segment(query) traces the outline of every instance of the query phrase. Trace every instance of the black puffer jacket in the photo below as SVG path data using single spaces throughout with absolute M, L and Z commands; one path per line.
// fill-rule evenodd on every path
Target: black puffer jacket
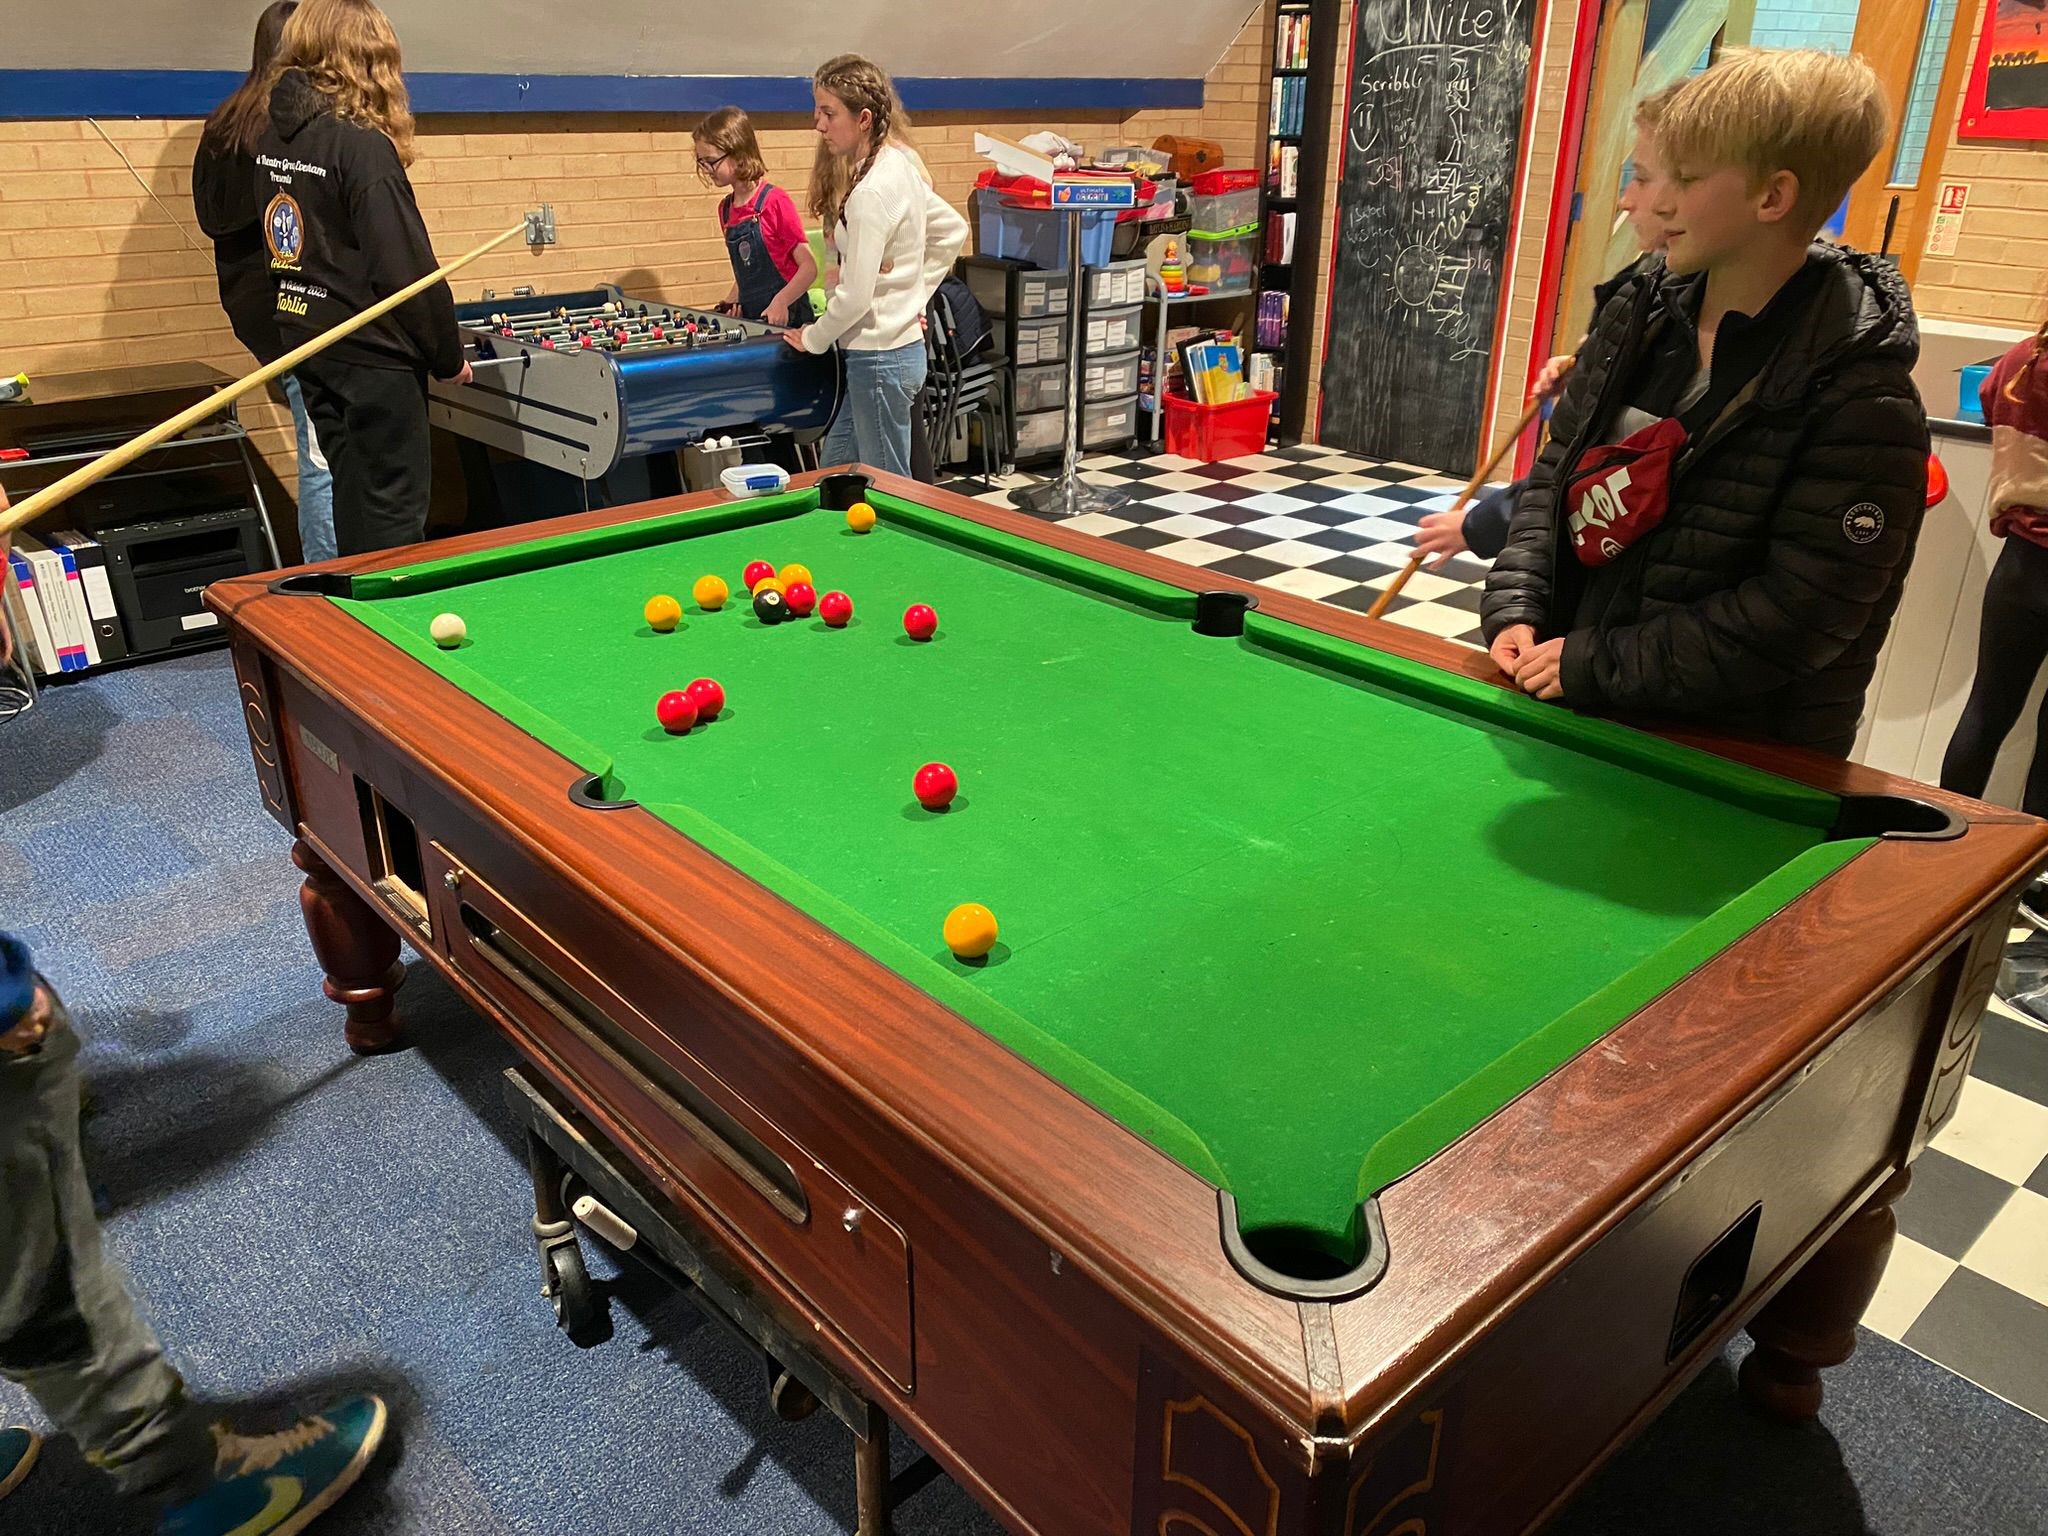
M 1873 257 L 1816 244 L 1808 258 L 1815 289 L 1756 378 L 1686 447 L 1663 523 L 1590 577 L 1557 566 L 1573 561 L 1556 487 L 1619 411 L 1633 371 L 1661 324 L 1691 325 L 1702 277 L 1672 277 L 1660 265 L 1633 277 L 1604 303 L 1552 420 L 1551 433 L 1488 581 L 1482 610 L 1487 640 L 1513 625 L 1531 624 L 1542 639 L 1564 634 L 1563 701 L 1578 710 L 1676 717 L 1844 756 L 1853 744 L 1862 704 L 1910 562 L 1924 508 L 1928 438 L 1925 414 L 1909 375 L 1920 345 L 1909 293 L 1894 267 Z M 1599 622 L 1574 628 L 1588 581 L 1599 583 Z

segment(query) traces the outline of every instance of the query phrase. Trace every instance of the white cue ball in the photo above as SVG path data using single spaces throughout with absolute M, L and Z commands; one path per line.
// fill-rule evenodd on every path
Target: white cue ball
M 461 617 L 452 613 L 444 613 L 435 617 L 430 623 L 430 636 L 437 645 L 445 649 L 452 649 L 462 644 L 466 637 L 466 625 Z

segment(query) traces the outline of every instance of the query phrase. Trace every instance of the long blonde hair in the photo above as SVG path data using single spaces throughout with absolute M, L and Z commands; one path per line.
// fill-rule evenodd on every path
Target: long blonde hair
M 849 196 L 867 173 L 879 149 L 892 142 L 909 150 L 912 146 L 910 118 L 888 74 L 863 56 L 845 53 L 825 62 L 813 75 L 814 86 L 835 96 L 856 116 L 864 109 L 872 115 L 868 144 L 854 157 L 840 157 L 820 140 L 814 160 L 807 208 L 828 232 L 836 226 Z
M 392 143 L 403 166 L 415 159 L 414 122 L 403 77 L 400 44 L 386 15 L 370 0 L 303 0 L 286 24 L 275 66 L 277 72 L 299 68 L 322 94 L 332 97 L 337 117 L 381 131 Z

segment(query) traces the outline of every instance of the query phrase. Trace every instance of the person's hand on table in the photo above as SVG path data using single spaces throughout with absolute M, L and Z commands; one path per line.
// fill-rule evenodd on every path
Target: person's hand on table
M 1422 516 L 1414 542 L 1418 552 L 1430 558 L 1428 569 L 1439 569 L 1454 556 L 1466 552 L 1468 546 L 1463 534 L 1465 511 L 1460 509 L 1433 512 Z
M 1543 400 L 1553 400 L 1560 394 L 1575 360 L 1574 354 L 1564 354 L 1550 358 L 1539 375 L 1533 393 Z
M 1562 698 L 1561 663 L 1565 640 L 1560 637 L 1522 648 L 1514 670 L 1515 683 L 1526 693 L 1539 700 L 1556 700 Z
M 809 351 L 804 342 L 804 330 L 787 330 L 782 333 L 784 341 L 794 350 L 805 353 Z
M 1489 647 L 1489 654 L 1505 676 L 1513 678 L 1522 655 L 1536 644 L 1535 630 L 1531 625 L 1513 625 L 1498 634 Z
M 458 373 L 442 381 L 453 386 L 467 385 L 473 382 L 474 376 L 473 369 L 469 361 L 466 357 Z
M 765 322 L 773 326 L 782 327 L 787 325 L 790 304 L 788 300 L 778 295 L 769 305 L 762 316 Z

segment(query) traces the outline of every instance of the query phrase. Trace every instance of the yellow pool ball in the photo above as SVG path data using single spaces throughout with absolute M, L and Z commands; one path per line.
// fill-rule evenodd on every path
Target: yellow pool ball
M 813 583 L 813 577 L 809 568 L 799 563 L 791 563 L 782 567 L 777 577 L 781 589 L 786 597 L 788 588 L 798 583 Z
M 866 533 L 874 527 L 876 522 L 876 513 L 866 502 L 857 502 L 846 511 L 846 519 L 848 527 L 857 533 Z
M 762 592 L 772 590 L 779 596 L 786 596 L 788 583 L 784 581 L 780 576 L 765 578 L 755 584 L 751 590 L 753 596 L 758 597 Z
M 731 593 L 724 579 L 715 575 L 705 575 L 698 578 L 692 588 L 693 599 L 700 608 L 706 611 L 716 611 L 722 608 Z
M 643 613 L 648 625 L 658 633 L 669 633 L 676 629 L 681 619 L 681 606 L 675 598 L 664 594 L 649 598 L 644 606 Z
M 998 929 L 995 917 L 986 907 L 977 903 L 966 903 L 956 907 L 948 914 L 943 926 L 944 941 L 951 952 L 960 959 L 975 959 L 987 955 L 996 943 Z

